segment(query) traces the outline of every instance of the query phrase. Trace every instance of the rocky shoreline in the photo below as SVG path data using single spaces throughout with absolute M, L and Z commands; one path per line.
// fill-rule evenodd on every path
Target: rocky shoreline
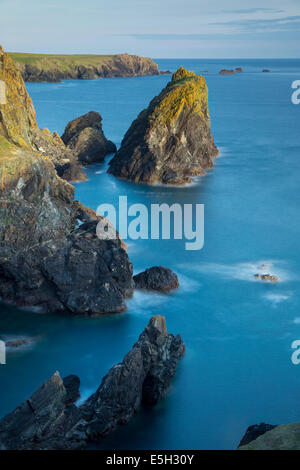
M 103 380 L 96 392 L 92 395 L 79 407 L 75 403 L 79 396 L 80 379 L 73 375 L 61 379 L 58 371 L 27 400 L 0 421 L 0 450 L 48 450 L 61 449 L 66 450 L 83 449 L 90 442 L 96 442 L 115 430 L 117 426 L 127 424 L 143 403 L 153 406 L 163 398 L 175 374 L 179 358 L 184 354 L 185 347 L 180 335 L 174 336 L 167 332 L 165 318 L 158 315 L 152 318 L 134 346 L 125 357 L 122 362 L 113 366 Z
M 70 55 L 61 56 L 59 55 L 54 55 L 11 53 L 10 55 L 16 63 L 24 80 L 28 82 L 60 82 L 67 79 L 79 79 L 83 80 L 88 79 L 119 77 L 127 77 L 153 75 L 158 75 L 165 72 L 160 72 L 157 65 L 152 59 L 128 54 L 118 54 L 109 56 L 85 55 L 76 56 Z

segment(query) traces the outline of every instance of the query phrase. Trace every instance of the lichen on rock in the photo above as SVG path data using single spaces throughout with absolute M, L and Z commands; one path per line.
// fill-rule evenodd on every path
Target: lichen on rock
M 213 158 L 219 154 L 210 131 L 210 118 L 208 106 L 208 91 L 205 78 L 187 70 L 181 67 L 173 75 L 171 80 L 158 96 L 151 101 L 147 109 L 143 110 L 132 124 L 125 135 L 120 148 L 110 163 L 110 167 L 108 171 L 116 176 L 136 182 L 152 184 L 156 182 L 161 182 L 167 184 L 183 184 L 191 182 L 191 176 L 204 174 L 206 169 L 213 167 Z

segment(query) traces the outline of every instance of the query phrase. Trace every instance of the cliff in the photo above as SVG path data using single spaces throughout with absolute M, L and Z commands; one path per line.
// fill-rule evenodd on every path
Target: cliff
M 161 182 L 167 184 L 182 184 L 191 182 L 191 176 L 203 174 L 207 168 L 213 168 L 213 158 L 218 154 L 210 130 L 210 119 L 208 105 L 208 91 L 204 77 L 188 71 L 181 67 L 172 77 L 172 79 L 161 93 L 151 101 L 147 109 L 143 110 L 132 124 L 125 135 L 120 148 L 110 163 L 109 172 L 116 176 L 136 182 L 149 183 Z
M 284 425 L 276 426 L 261 435 L 246 445 L 239 447 L 239 450 L 300 450 L 300 423 L 298 422 Z
M 112 77 L 124 77 L 150 75 L 159 75 L 158 65 L 151 59 L 127 54 L 105 55 L 65 55 L 43 54 L 11 53 L 9 54 L 18 65 L 20 71 L 25 81 L 34 82 L 58 82 L 64 79 L 90 79 Z
M 59 176 L 56 169 L 61 170 L 64 175 L 79 168 L 77 160 L 71 165 L 69 160 L 63 161 L 60 150 L 67 151 L 59 136 L 54 136 L 48 131 L 41 131 L 37 128 L 34 111 L 31 100 L 26 91 L 23 81 L 12 60 L 0 48 L 0 78 L 6 85 L 5 100 L 0 103 L 0 299 L 21 306 L 35 306 L 44 311 L 68 311 L 74 313 L 89 315 L 118 312 L 125 310 L 125 299 L 133 293 L 132 267 L 122 242 L 118 236 L 113 240 L 100 240 L 96 233 L 96 227 L 100 218 L 91 210 L 74 201 L 74 188 Z M 36 142 L 41 142 L 44 147 L 50 151 L 49 155 L 35 151 Z
M 185 346 L 179 335 L 174 336 L 166 331 L 165 317 L 157 316 L 152 318 L 137 342 L 125 357 L 122 362 L 112 367 L 95 393 L 84 403 L 78 407 L 75 403 L 79 393 L 79 379 L 75 376 L 69 376 L 62 380 L 57 372 L 46 382 L 26 401 L 0 421 L 0 449 L 6 450 L 51 449 L 77 449 L 84 448 L 88 442 L 96 442 L 111 432 L 120 424 L 126 424 L 138 410 L 142 402 L 153 406 L 164 396 L 176 371 L 178 360 L 184 353 Z
M 68 180 L 84 180 L 86 177 L 80 166 L 76 157 L 64 144 L 57 133 L 52 134 L 48 129 L 39 130 L 36 120 L 36 116 L 32 101 L 28 94 L 23 80 L 13 60 L 6 54 L 0 45 L 0 79 L 5 85 L 4 94 L 5 96 L 2 105 L 0 102 L 0 136 L 18 148 L 27 151 L 35 152 L 49 157 L 53 162 L 59 175 Z

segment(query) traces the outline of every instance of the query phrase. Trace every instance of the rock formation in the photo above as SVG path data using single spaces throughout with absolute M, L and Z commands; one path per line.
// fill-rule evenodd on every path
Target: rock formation
M 116 176 L 136 182 L 151 184 L 157 182 L 168 184 L 184 184 L 192 181 L 190 176 L 203 174 L 205 169 L 213 167 L 213 158 L 218 154 L 210 130 L 210 119 L 208 107 L 208 91 L 204 77 L 188 71 L 181 67 L 173 74 L 172 79 L 159 95 L 153 99 L 147 109 L 143 110 L 132 124 L 123 139 L 121 147 L 110 163 L 109 172 Z
M 99 113 L 92 111 L 84 115 L 69 122 L 65 129 L 64 133 L 62 136 L 62 140 L 67 147 L 71 150 L 82 164 L 89 164 L 103 161 L 106 155 L 117 151 L 116 147 L 114 143 L 106 139 L 102 129 L 102 118 Z
M 269 73 L 272 71 L 268 69 L 263 69 L 262 72 L 265 73 Z
M 179 287 L 178 277 L 171 269 L 160 266 L 155 266 L 157 267 L 152 267 L 137 275 L 133 277 L 135 283 L 135 287 L 139 289 L 144 289 L 157 291 L 165 293 L 169 292 Z
M 0 421 L 0 449 L 75 449 L 84 448 L 88 442 L 95 442 L 114 430 L 120 424 L 126 424 L 138 410 L 142 402 L 154 405 L 164 396 L 176 371 L 178 359 L 182 356 L 185 348 L 180 336 L 174 336 L 166 331 L 165 317 L 157 316 L 152 318 L 137 342 L 125 357 L 122 362 L 114 366 L 103 379 L 99 388 L 88 400 L 79 407 L 74 403 L 78 396 L 79 380 L 76 376 L 70 376 L 62 380 L 57 372 L 46 382 L 26 401 Z
M 246 445 L 258 438 L 258 437 L 275 428 L 277 426 L 264 423 L 260 423 L 259 425 L 253 425 L 248 427 L 246 432 L 241 441 L 240 442 L 238 447 L 241 447 Z
M 219 73 L 221 75 L 231 75 L 236 73 L 236 70 L 230 69 L 231 70 L 226 69 L 222 69 Z
M 59 82 L 64 79 L 89 79 L 115 77 L 125 77 L 151 75 L 160 75 L 157 64 L 151 59 L 137 56 L 138 55 L 121 54 L 101 56 L 102 55 L 64 55 L 11 53 L 11 56 L 16 63 L 25 81 L 32 82 Z
M 36 306 L 45 311 L 56 311 L 65 310 L 75 313 L 92 315 L 119 312 L 125 309 L 125 298 L 133 294 L 132 266 L 119 236 L 113 240 L 100 240 L 96 234 L 96 227 L 100 219 L 94 212 L 74 201 L 74 188 L 58 176 L 53 163 L 57 156 L 53 149 L 53 158 L 34 152 L 33 140 L 35 135 L 42 138 L 42 132 L 38 130 L 33 107 L 22 80 L 11 59 L 1 49 L 0 60 L 0 78 L 6 81 L 7 95 L 7 103 L 0 106 L 0 298 L 20 306 Z M 70 171 L 74 167 L 66 162 L 66 171 Z M 58 146 L 65 146 L 57 135 Z M 52 137 L 50 133 L 46 138 L 51 144 Z M 78 219 L 82 221 L 82 225 L 78 226 Z
M 263 281 L 276 282 L 278 282 L 280 280 L 278 276 L 269 274 L 262 274 L 258 273 L 254 275 L 255 278 Z
M 20 149 L 31 152 L 35 152 L 48 157 L 52 160 L 59 175 L 68 180 L 84 180 L 86 177 L 79 164 L 76 158 L 65 146 L 57 134 L 53 134 L 47 129 L 39 130 L 36 120 L 36 116 L 32 101 L 28 94 L 23 80 L 12 59 L 4 52 L 0 45 L 0 80 L 5 83 L 6 95 L 6 104 L 0 104 L 0 137 L 2 137 L 2 147 L 4 146 L 3 139 Z
M 237 449 L 242 450 L 300 450 L 300 423 L 298 422 L 288 424 L 276 426 L 264 433 L 248 444 L 242 446 Z

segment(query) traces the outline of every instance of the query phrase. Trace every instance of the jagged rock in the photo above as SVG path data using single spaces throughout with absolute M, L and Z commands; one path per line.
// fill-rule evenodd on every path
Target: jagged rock
M 258 279 L 264 281 L 277 282 L 281 279 L 278 276 L 269 274 L 262 274 L 258 273 L 253 276 Z
M 22 75 L 25 81 L 32 82 L 59 82 L 64 79 L 89 79 L 115 77 L 126 77 L 152 75 L 158 75 L 169 72 L 159 72 L 157 64 L 150 58 L 141 57 L 136 55 L 122 54 L 118 54 L 109 56 L 85 55 L 78 56 L 68 55 L 61 56 L 57 55 L 11 53 L 10 56 L 15 60 Z
M 73 403 L 77 396 L 79 380 L 75 375 L 62 380 L 57 372 L 46 382 L 26 401 L 0 421 L 0 449 L 77 449 L 82 448 L 89 442 L 95 442 L 114 430 L 118 425 L 127 423 L 138 410 L 141 403 L 156 404 L 165 394 L 176 371 L 178 359 L 183 355 L 185 347 L 180 335 L 174 336 L 166 331 L 165 317 L 157 316 L 152 318 L 137 342 L 125 357 L 122 362 L 114 366 L 103 379 L 99 389 L 84 403 L 78 407 Z
M 86 176 L 81 168 L 75 155 L 66 148 L 64 144 L 56 133 L 52 134 L 48 129 L 39 130 L 36 120 L 36 116 L 32 101 L 28 94 L 23 80 L 16 66 L 10 57 L 0 48 L 0 79 L 5 83 L 6 93 L 6 104 L 0 104 L 0 136 L 18 148 L 30 152 L 35 152 L 40 155 L 48 156 L 53 162 L 59 175 L 68 180 L 85 180 Z
M 247 429 L 245 434 L 240 442 L 238 447 L 241 447 L 248 444 L 256 439 L 260 436 L 273 429 L 277 426 L 264 423 L 259 423 L 261 424 L 249 426 Z
M 177 275 L 170 269 L 160 266 L 156 266 L 145 270 L 144 272 L 138 274 L 133 277 L 135 283 L 135 287 L 139 289 L 144 289 L 157 291 L 164 292 L 169 292 L 179 287 L 179 283 Z
M 159 95 L 153 99 L 147 109 L 142 111 L 126 133 L 119 150 L 111 161 L 109 171 L 116 176 L 136 182 L 151 184 L 157 182 L 168 184 L 183 184 L 191 182 L 191 176 L 203 174 L 205 169 L 213 167 L 213 159 L 218 153 L 213 141 L 210 131 L 210 118 L 208 108 L 208 92 L 204 76 L 196 76 L 194 72 L 189 72 L 181 67 L 172 77 L 166 88 Z
M 37 129 L 34 110 L 20 75 L 10 58 L 0 50 L 0 76 L 7 81 L 7 104 L 0 105 L 0 298 L 19 306 L 38 307 L 44 311 L 58 311 L 65 310 L 75 313 L 92 315 L 119 312 L 125 309 L 125 298 L 133 294 L 132 266 L 118 234 L 114 240 L 99 239 L 96 233 L 96 228 L 99 221 L 98 216 L 91 217 L 91 210 L 84 209 L 74 202 L 74 188 L 58 176 L 53 163 L 60 155 L 54 150 L 53 156 L 34 152 L 32 140 L 36 134 L 48 142 L 55 141 L 58 148 L 66 148 L 58 135 L 53 136 L 48 130 L 41 131 Z M 75 168 L 67 162 L 65 172 Z M 78 227 L 78 219 L 85 223 Z
M 67 147 L 73 152 L 82 164 L 89 164 L 103 161 L 106 155 L 111 153 L 115 153 L 117 149 L 114 143 L 105 138 L 102 128 L 102 118 L 99 113 L 92 111 L 68 123 L 62 136 L 62 140 Z

